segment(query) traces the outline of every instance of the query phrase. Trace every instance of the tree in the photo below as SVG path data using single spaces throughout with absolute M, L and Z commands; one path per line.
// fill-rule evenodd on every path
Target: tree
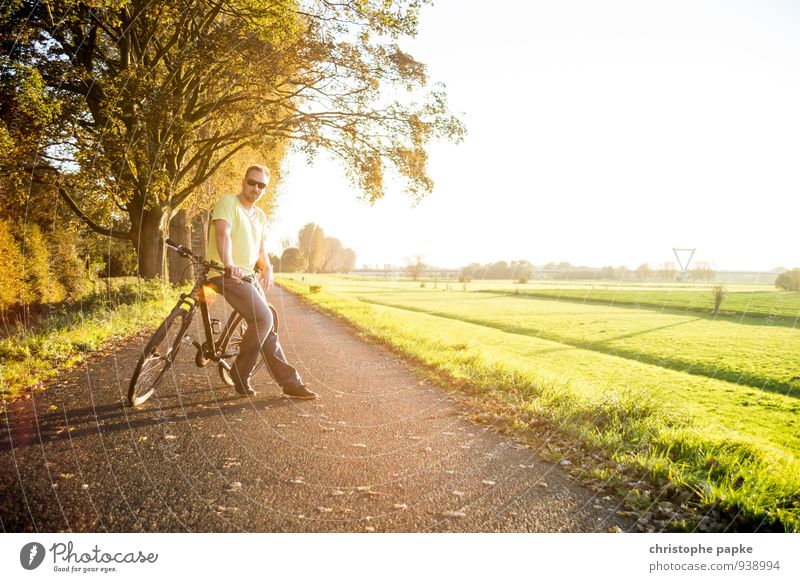
M 700 261 L 695 264 L 693 269 L 689 270 L 689 277 L 694 281 L 712 281 L 716 275 L 712 264 L 706 261 Z
M 6 124 L 0 140 L 4 152 L 25 146 L 29 155 L 8 157 L 1 171 L 22 181 L 29 179 L 53 185 L 72 210 L 94 231 L 132 242 L 137 252 L 139 274 L 149 278 L 163 273 L 163 241 L 172 218 L 192 194 L 238 152 L 249 147 L 257 151 L 276 149 L 285 139 L 310 155 L 323 148 L 342 160 L 347 173 L 369 202 L 382 197 L 387 175 L 400 177 L 408 194 L 417 200 L 433 189 L 427 170 L 427 144 L 434 138 L 461 140 L 464 126 L 448 112 L 443 89 L 430 90 L 421 102 L 387 100 L 384 96 L 399 87 L 417 96 L 427 83 L 426 68 L 392 42 L 400 35 L 415 35 L 421 1 L 347 0 L 337 1 L 291 0 L 263 3 L 250 0 L 148 0 L 19 2 L 4 6 L 0 15 L 0 44 L 5 58 L 0 61 L 0 80 L 7 86 L 29 74 L 36 97 L 21 99 L 25 104 L 43 102 L 47 110 L 34 112 L 35 146 L 14 143 L 13 110 L 0 111 Z
M 505 279 L 511 277 L 511 271 L 507 262 L 503 261 L 499 261 L 490 265 L 487 270 L 485 277 L 488 279 Z
M 424 256 L 420 254 L 416 254 L 413 259 L 411 258 L 406 258 L 406 273 L 416 282 L 422 274 L 427 270 L 428 266 L 423 262 Z
M 478 273 L 481 269 L 481 264 L 473 262 L 466 266 L 461 269 L 460 277 L 471 280 L 476 277 Z
M 325 255 L 325 259 L 321 268 L 321 271 L 327 273 L 335 273 L 342 272 L 340 265 L 343 246 L 340 240 L 332 237 L 327 237 L 324 239 Z
M 268 258 L 273 268 L 273 272 L 282 272 L 281 261 L 280 257 L 271 253 L 268 253 Z
M 795 268 L 791 270 L 780 274 L 776 279 L 775 284 L 776 288 L 788 291 L 800 291 L 800 268 Z
M 305 272 L 308 267 L 308 259 L 303 250 L 293 247 L 285 249 L 282 255 L 280 261 L 282 272 Z
M 616 280 L 616 271 L 613 266 L 606 266 L 601 268 L 599 273 L 600 279 L 607 280 Z
M 673 281 L 677 278 L 678 274 L 677 267 L 674 262 L 669 261 L 661 264 L 658 271 L 658 277 L 662 280 L 669 281 Z
M 533 276 L 534 267 L 528 260 L 521 260 L 517 261 L 512 261 L 510 265 L 511 273 L 510 277 L 519 280 L 530 280 Z
M 350 248 L 344 248 L 340 254 L 340 268 L 339 272 L 344 273 L 348 273 L 354 270 L 356 266 L 357 256 L 356 252 Z
M 638 266 L 636 270 L 637 277 L 642 281 L 647 281 L 651 278 L 652 274 L 652 269 L 649 263 L 643 263 Z
M 318 225 L 314 223 L 308 223 L 298 232 L 298 247 L 303 250 L 308 259 L 308 270 L 312 273 L 316 273 L 320 271 L 326 259 L 326 251 L 324 230 Z

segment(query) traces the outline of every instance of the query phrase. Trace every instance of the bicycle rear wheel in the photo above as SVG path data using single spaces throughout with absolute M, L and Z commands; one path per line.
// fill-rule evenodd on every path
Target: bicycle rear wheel
M 221 361 L 226 362 L 228 366 L 232 366 L 239 349 L 242 338 L 247 328 L 247 324 L 243 317 L 238 313 L 232 314 L 228 325 L 232 326 L 232 331 L 227 334 L 223 334 L 223 338 L 227 335 L 228 339 L 219 349 L 223 353 L 230 354 Z M 229 386 L 234 386 L 233 381 L 230 375 L 230 370 L 220 363 L 219 368 L 219 373 L 220 377 L 225 384 Z M 278 326 L 278 315 L 276 309 L 270 304 L 268 304 L 273 316 L 273 329 L 277 334 Z M 256 364 L 252 371 L 251 376 L 256 374 L 264 365 L 264 361 L 263 356 L 258 359 Z
M 165 377 L 176 357 L 182 341 L 188 328 L 191 318 L 190 311 L 176 307 L 163 322 L 148 342 L 136 367 L 129 386 L 128 401 L 131 406 L 138 406 L 148 399 Z

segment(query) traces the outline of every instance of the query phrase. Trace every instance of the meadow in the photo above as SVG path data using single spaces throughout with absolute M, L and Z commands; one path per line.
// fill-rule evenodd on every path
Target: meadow
M 757 522 L 778 523 L 788 529 L 797 529 L 800 509 L 800 331 L 791 318 L 798 294 L 784 293 L 763 287 L 745 286 L 729 288 L 725 301 L 736 307 L 728 314 L 711 315 L 713 305 L 702 309 L 709 288 L 685 289 L 656 288 L 604 289 L 504 282 L 473 282 L 466 285 L 450 281 L 422 282 L 307 275 L 282 277 L 282 283 L 327 310 L 349 320 L 369 334 L 429 368 L 437 370 L 446 381 L 464 385 L 499 404 L 523 431 L 530 415 L 543 418 L 586 446 L 638 467 L 644 475 L 681 484 L 707 506 L 724 506 Z M 311 284 L 321 285 L 322 293 L 308 293 Z

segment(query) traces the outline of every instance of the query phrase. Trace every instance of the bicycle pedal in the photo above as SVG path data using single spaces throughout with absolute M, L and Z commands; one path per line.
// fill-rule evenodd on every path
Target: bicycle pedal
M 215 334 L 219 334 L 221 330 L 220 324 L 220 320 L 216 319 L 211 319 L 210 321 L 212 333 Z

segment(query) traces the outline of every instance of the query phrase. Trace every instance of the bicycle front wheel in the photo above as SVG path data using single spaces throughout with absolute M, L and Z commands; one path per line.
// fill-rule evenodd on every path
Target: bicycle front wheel
M 190 322 L 191 317 L 189 312 L 177 307 L 163 322 L 148 342 L 136 367 L 129 386 L 128 400 L 131 406 L 138 406 L 148 399 L 165 377 L 175 359 Z

